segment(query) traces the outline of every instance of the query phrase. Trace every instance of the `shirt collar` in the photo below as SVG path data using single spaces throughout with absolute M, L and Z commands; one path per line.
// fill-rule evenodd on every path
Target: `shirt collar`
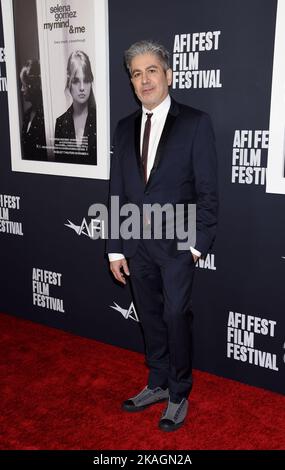
M 150 111 L 143 106 L 142 107 L 143 114 L 146 119 L 146 113 L 152 113 L 154 118 L 161 116 L 163 114 L 167 114 L 170 108 L 171 102 L 170 95 L 168 94 L 166 98 L 156 107 Z

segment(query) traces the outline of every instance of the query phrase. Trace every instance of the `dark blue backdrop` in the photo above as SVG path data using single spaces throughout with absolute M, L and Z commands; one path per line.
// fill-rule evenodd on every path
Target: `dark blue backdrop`
M 123 64 L 123 52 L 132 42 L 144 38 L 152 38 L 161 41 L 172 51 L 175 35 L 199 32 L 220 31 L 218 50 L 199 52 L 199 70 L 220 70 L 221 88 L 174 89 L 170 92 L 177 100 L 209 112 L 215 128 L 219 161 L 220 219 L 218 234 L 214 249 L 211 253 L 212 269 L 197 267 L 193 298 L 195 317 L 195 367 L 223 376 L 284 393 L 285 389 L 284 372 L 284 281 L 285 263 L 284 222 L 285 196 L 266 193 L 265 185 L 231 183 L 233 141 L 235 130 L 268 130 L 276 9 L 276 0 L 183 0 L 147 0 L 141 5 L 131 0 L 109 0 L 110 94 L 111 103 L 110 114 L 112 133 L 118 119 L 134 110 L 137 106 Z M 130 291 L 115 284 L 109 274 L 107 261 L 104 257 L 104 242 L 92 240 L 86 236 L 79 236 L 64 225 L 68 219 L 79 224 L 85 216 L 88 221 L 88 208 L 94 202 L 107 202 L 108 186 L 107 181 L 11 172 L 7 98 L 6 92 L 0 92 L 1 126 L 0 193 L 20 196 L 20 209 L 14 217 L 23 223 L 24 237 L 1 233 L 0 310 L 112 344 L 143 352 L 143 342 L 139 323 L 130 316 L 110 307 L 115 304 L 127 311 L 131 303 Z M 227 324 L 230 311 L 276 322 L 273 336 L 255 333 L 253 349 L 260 351 L 257 365 L 227 356 Z M 32 269 L 35 267 L 62 273 L 62 287 L 53 287 L 53 296 L 63 299 L 65 314 L 33 305 L 32 290 Z M 266 167 L 266 149 L 262 149 L 262 166 Z M 0 24 L 0 48 L 4 45 Z M 261 364 L 266 355 L 267 367 Z M 6 73 L 2 64 L 2 76 Z M 276 359 L 276 371 L 272 365 Z

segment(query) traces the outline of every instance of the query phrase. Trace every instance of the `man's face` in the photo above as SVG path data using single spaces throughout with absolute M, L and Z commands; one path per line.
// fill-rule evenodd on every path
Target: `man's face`
M 152 110 L 164 100 L 168 94 L 168 87 L 171 83 L 172 79 L 172 72 L 170 68 L 165 72 L 158 57 L 154 54 L 150 53 L 144 53 L 146 54 L 141 54 L 134 57 L 131 63 L 131 79 L 136 95 L 147 110 Z

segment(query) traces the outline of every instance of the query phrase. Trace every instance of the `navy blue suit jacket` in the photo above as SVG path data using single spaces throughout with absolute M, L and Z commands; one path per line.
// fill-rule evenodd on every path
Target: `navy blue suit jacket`
M 141 208 L 143 204 L 165 203 L 178 204 L 196 204 L 196 241 L 195 248 L 205 255 L 209 249 L 214 239 L 216 230 L 218 202 L 217 191 L 217 166 L 214 136 L 210 119 L 206 113 L 185 105 L 180 104 L 172 99 L 170 107 L 158 147 L 153 167 L 146 186 L 144 182 L 140 152 L 140 136 L 142 111 L 140 110 L 119 121 L 114 136 L 110 180 L 110 196 L 119 196 L 121 205 L 127 203 L 135 203 Z M 134 239 L 110 238 L 110 219 L 109 221 L 109 236 L 106 247 L 107 253 L 122 253 L 127 257 L 134 256 L 139 240 Z M 164 245 L 170 255 L 177 256 L 177 240 L 168 240 Z

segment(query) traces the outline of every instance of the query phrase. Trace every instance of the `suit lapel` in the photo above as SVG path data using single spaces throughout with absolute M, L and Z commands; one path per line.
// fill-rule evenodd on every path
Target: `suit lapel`
M 171 104 L 165 123 L 157 149 L 155 158 L 154 163 L 147 182 L 146 189 L 150 184 L 152 179 L 164 155 L 164 150 L 166 146 L 170 133 L 176 118 L 179 113 L 179 107 L 177 103 L 171 98 Z
M 155 160 L 146 185 L 145 186 L 144 179 L 144 175 L 142 163 L 141 159 L 140 146 L 140 138 L 141 128 L 142 112 L 138 113 L 135 118 L 134 133 L 135 152 L 139 171 L 142 181 L 146 188 L 148 187 L 151 181 L 154 174 L 157 170 L 158 166 L 162 159 L 164 154 L 164 150 L 168 140 L 169 135 L 174 123 L 176 118 L 179 113 L 179 107 L 175 100 L 171 99 L 171 104 L 166 120 L 161 136 L 156 153 Z
M 140 138 L 141 128 L 142 112 L 140 112 L 135 118 L 134 128 L 135 136 L 134 134 L 135 151 L 137 162 L 139 173 L 141 177 L 143 184 L 145 184 L 144 181 L 144 176 L 142 163 L 141 159 L 140 148 Z

